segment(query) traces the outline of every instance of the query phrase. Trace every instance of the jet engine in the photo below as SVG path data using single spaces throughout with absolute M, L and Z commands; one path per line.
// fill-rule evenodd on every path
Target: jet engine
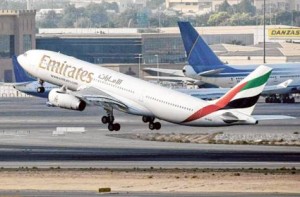
M 193 67 L 189 65 L 185 65 L 187 66 L 184 66 L 182 71 L 186 77 L 194 78 L 192 77 L 197 76 L 197 74 L 193 68 Z
M 61 89 L 52 89 L 49 93 L 48 98 L 50 103 L 55 106 L 62 108 L 64 108 L 74 110 L 82 111 L 84 110 L 86 106 L 86 102 L 81 100 L 78 98 L 74 96 L 69 94 L 66 92 L 62 92 Z

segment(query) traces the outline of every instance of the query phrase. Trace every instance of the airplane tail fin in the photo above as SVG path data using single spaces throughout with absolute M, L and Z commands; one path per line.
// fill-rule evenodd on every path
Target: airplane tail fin
M 272 69 L 269 67 L 262 65 L 258 67 L 251 73 L 239 83 L 224 95 L 224 96 L 217 100 L 213 101 L 215 105 L 216 105 L 220 108 L 225 109 L 236 109 L 240 112 L 247 115 L 251 115 L 258 100 L 260 95 L 264 88 L 271 73 Z
M 20 83 L 25 82 L 31 81 L 35 81 L 36 80 L 32 78 L 28 76 L 28 75 L 20 65 L 18 61 L 16 56 L 13 56 L 12 58 L 13 66 L 15 77 L 16 82 Z
M 205 42 L 195 29 L 189 22 L 183 22 L 179 21 L 178 24 L 180 31 L 182 39 L 187 55 L 187 59 L 189 63 L 194 69 L 197 72 L 201 72 L 205 71 L 205 68 L 209 70 L 213 68 L 217 68 L 219 66 L 224 65 L 221 61 Z

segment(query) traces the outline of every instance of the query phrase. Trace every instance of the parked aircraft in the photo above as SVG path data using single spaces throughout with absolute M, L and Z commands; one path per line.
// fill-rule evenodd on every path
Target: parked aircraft
M 184 66 L 183 71 L 177 70 L 152 69 L 150 70 L 175 75 L 173 76 L 185 77 L 196 81 L 195 83 L 200 85 L 206 83 L 215 85 L 219 87 L 230 88 L 234 86 L 238 83 L 259 65 L 238 66 L 240 65 L 228 65 L 223 63 L 210 48 L 189 22 L 178 22 L 184 46 L 187 54 L 187 58 L 189 65 Z M 300 63 L 284 63 L 280 64 L 265 64 L 274 69 L 266 86 L 270 86 L 278 84 L 290 79 L 292 80 L 283 94 L 281 90 L 278 92 L 273 92 L 264 100 L 268 103 L 277 103 L 281 102 L 286 103 L 294 103 L 295 99 L 290 95 L 293 93 L 300 93 Z
M 145 123 L 149 123 L 150 130 L 162 128 L 160 122 L 155 122 L 155 118 L 178 124 L 192 126 L 218 126 L 238 124 L 257 124 L 258 120 L 290 118 L 285 116 L 258 116 L 258 119 L 251 115 L 258 99 L 271 73 L 271 68 L 263 65 L 259 67 L 218 100 L 208 102 L 171 89 L 166 88 L 102 67 L 59 53 L 43 50 L 31 50 L 17 57 L 18 61 L 23 68 L 30 74 L 38 78 L 41 85 L 39 90 L 41 90 L 45 81 L 58 85 L 63 87 L 50 90 L 48 99 L 54 105 L 62 108 L 83 111 L 87 104 L 102 106 L 108 115 L 102 117 L 102 123 L 107 124 L 110 131 L 116 131 L 120 130 L 120 124 L 114 122 L 113 110 L 119 110 L 130 114 L 142 116 Z

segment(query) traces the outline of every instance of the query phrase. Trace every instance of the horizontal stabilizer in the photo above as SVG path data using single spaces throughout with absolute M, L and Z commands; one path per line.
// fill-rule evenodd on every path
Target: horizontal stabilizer
M 220 69 L 215 69 L 206 71 L 199 73 L 198 72 L 198 76 L 207 76 L 214 75 L 218 74 L 224 70 L 224 68 L 218 68 Z
M 259 121 L 262 120 L 279 120 L 292 119 L 296 119 L 295 117 L 283 115 L 253 115 L 253 119 L 254 118 Z
M 149 71 L 157 72 L 166 74 L 170 74 L 171 75 L 184 77 L 183 71 L 181 70 L 169 69 L 153 68 L 146 68 L 142 69 L 146 72 Z

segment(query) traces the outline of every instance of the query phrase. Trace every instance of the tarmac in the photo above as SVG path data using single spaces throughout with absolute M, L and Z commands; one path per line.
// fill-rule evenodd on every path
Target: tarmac
M 140 117 L 130 115 L 119 112 L 115 113 L 116 121 L 123 125 L 120 132 L 109 132 L 100 120 L 104 112 L 97 107 L 89 107 L 83 112 L 74 111 L 45 106 L 46 99 L 33 98 L 11 99 L 1 99 L 0 106 L 0 167 L 57 167 L 88 168 L 92 167 L 101 168 L 113 167 L 117 168 L 121 166 L 126 168 L 143 167 L 190 168 L 242 168 L 249 167 L 263 168 L 300 167 L 300 147 L 294 146 L 235 145 L 201 144 L 147 141 L 128 139 L 117 135 L 145 133 L 153 132 L 148 129 L 148 125 L 143 123 Z M 284 120 L 260 122 L 258 125 L 248 126 L 212 127 L 189 127 L 172 124 L 162 121 L 162 129 L 154 132 L 166 133 L 211 133 L 220 132 L 236 134 L 248 132 L 259 133 L 293 133 L 299 130 L 300 121 L 296 119 L 291 120 Z M 300 117 L 300 104 L 271 104 L 259 103 L 254 114 L 271 114 L 288 115 L 296 117 Z M 67 133 L 63 135 L 52 135 L 56 127 L 85 127 L 86 133 Z
M 22 168 L 26 167 L 49 168 L 57 167 L 64 168 L 160 168 L 212 168 L 216 169 L 249 168 L 300 168 L 300 146 L 232 145 L 180 143 L 151 141 L 123 138 L 122 135 L 129 134 L 149 133 L 148 125 L 143 123 L 140 117 L 130 115 L 115 111 L 115 120 L 121 124 L 121 132 L 109 132 L 106 125 L 101 124 L 101 117 L 106 113 L 97 107 L 89 107 L 83 112 L 74 111 L 45 106 L 46 100 L 37 98 L 1 98 L 0 103 L 0 168 Z M 287 115 L 297 117 L 291 120 L 261 121 L 258 125 L 248 126 L 206 127 L 189 127 L 177 125 L 161 121 L 163 129 L 153 132 L 166 133 L 213 133 L 220 132 L 233 134 L 250 133 L 267 133 L 292 134 L 299 131 L 300 103 L 290 104 L 272 104 L 258 103 L 254 114 Z M 195 194 L 187 193 L 178 194 L 160 193 L 108 193 L 100 196 L 226 196 L 243 196 L 247 197 L 262 196 L 298 196 L 298 194 L 240 193 L 199 193 Z M 99 196 L 98 192 L 70 191 L 63 192 L 57 191 L 1 191 L 0 196 Z M 58 127 L 85 127 L 86 133 L 66 133 L 62 135 L 53 135 L 53 131 Z

